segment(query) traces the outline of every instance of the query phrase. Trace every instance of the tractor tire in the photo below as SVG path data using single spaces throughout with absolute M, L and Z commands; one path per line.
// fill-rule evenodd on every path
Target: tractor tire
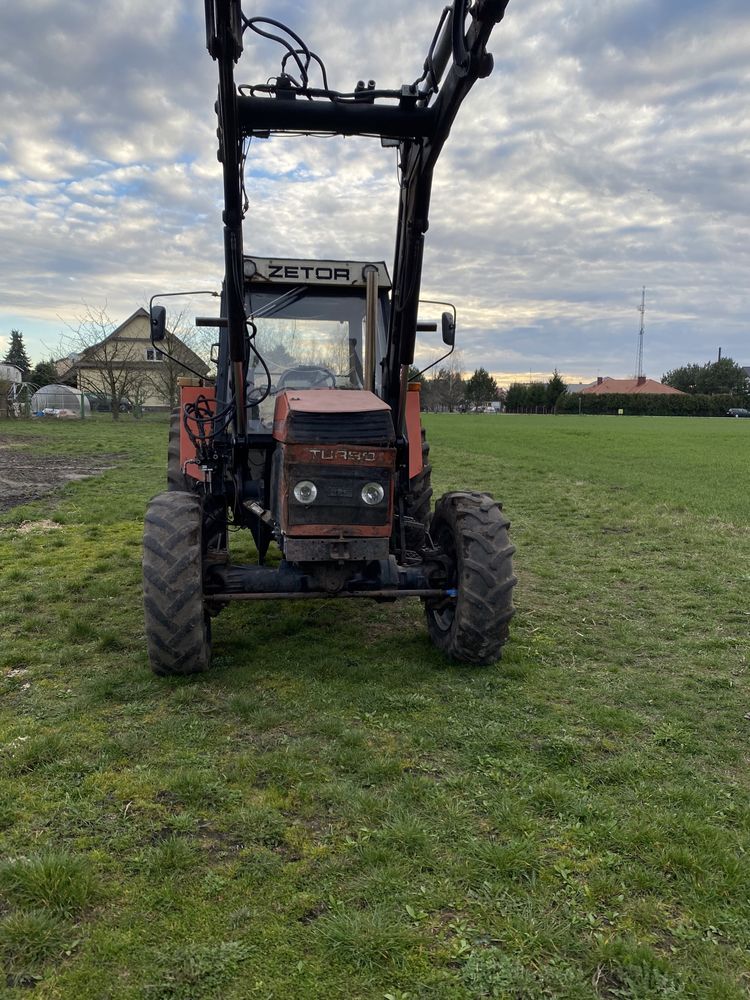
M 145 626 L 149 659 L 153 672 L 160 676 L 195 674 L 209 668 L 211 656 L 211 626 L 203 595 L 203 523 L 202 500 L 199 495 L 168 491 L 154 497 L 146 512 L 143 547 L 143 575 Z
M 517 580 L 513 573 L 512 557 L 515 550 L 508 535 L 509 522 L 501 511 L 501 505 L 485 493 L 454 492 L 446 494 L 438 500 L 430 527 L 432 542 L 449 557 L 448 587 L 457 589 L 456 601 L 449 603 L 426 602 L 427 630 L 434 645 L 453 660 L 480 665 L 488 665 L 497 661 L 509 634 L 509 623 L 514 613 L 512 592 Z
M 432 467 L 429 461 L 430 447 L 426 439 L 425 430 L 422 429 L 421 434 L 423 467 L 421 472 L 411 479 L 409 493 L 405 499 L 405 511 L 406 515 L 421 523 L 425 528 L 429 528 L 431 513 L 431 500 L 433 493 L 431 485 L 431 473 Z
M 169 428 L 167 462 L 167 490 L 185 492 L 191 490 L 190 478 L 184 474 L 181 467 L 180 452 L 181 410 L 178 408 L 171 411 Z

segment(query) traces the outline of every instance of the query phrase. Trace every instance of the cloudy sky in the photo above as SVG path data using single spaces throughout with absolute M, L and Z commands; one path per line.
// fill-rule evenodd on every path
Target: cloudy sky
M 503 380 L 548 376 L 555 367 L 570 381 L 634 374 L 641 288 L 646 285 L 645 371 L 653 378 L 682 363 L 714 359 L 718 350 L 750 365 L 750 17 L 744 0 L 513 0 L 490 42 L 496 69 L 466 100 L 437 169 L 423 280 L 424 297 L 452 299 L 458 307 L 460 356 L 467 371 L 483 364 Z M 219 286 L 222 271 L 221 180 L 215 150 L 216 67 L 205 50 L 201 0 L 26 0 L 2 5 L 0 65 L 0 355 L 12 327 L 22 330 L 32 362 L 56 352 L 64 331 L 89 307 L 105 308 L 118 323 L 156 291 Z M 372 139 L 306 139 L 279 137 L 250 146 L 246 250 L 260 254 L 391 260 L 398 189 L 394 154 Z M 245 14 L 265 14 L 288 22 L 327 63 L 331 86 L 348 91 L 360 77 L 391 88 L 417 78 L 442 4 L 431 0 L 328 0 L 325 5 L 307 0 L 244 1 Z M 250 39 L 237 74 L 239 82 L 261 83 L 279 70 L 276 46 Z

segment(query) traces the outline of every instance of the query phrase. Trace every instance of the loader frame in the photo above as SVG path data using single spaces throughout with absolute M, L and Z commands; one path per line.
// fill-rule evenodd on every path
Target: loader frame
M 493 29 L 503 18 L 508 0 L 477 0 L 470 9 L 467 0 L 456 0 L 443 11 L 424 64 L 423 78 L 394 92 L 361 87 L 350 99 L 329 90 L 275 86 L 258 97 L 259 86 L 246 93 L 235 85 L 235 66 L 243 50 L 243 36 L 250 23 L 242 11 L 240 0 L 206 0 L 206 38 L 208 51 L 218 64 L 219 84 L 217 106 L 220 161 L 223 167 L 226 320 L 230 363 L 234 376 L 235 439 L 239 445 L 246 436 L 246 411 L 243 368 L 247 363 L 243 276 L 243 206 L 242 183 L 243 144 L 246 139 L 277 133 L 329 133 L 378 137 L 387 144 L 397 145 L 401 181 L 393 275 L 392 303 L 382 396 L 400 417 L 399 427 L 402 431 L 406 389 L 403 372 L 413 362 L 415 346 L 425 232 L 428 228 L 433 172 L 460 106 L 478 78 L 489 76 L 494 61 L 485 48 Z

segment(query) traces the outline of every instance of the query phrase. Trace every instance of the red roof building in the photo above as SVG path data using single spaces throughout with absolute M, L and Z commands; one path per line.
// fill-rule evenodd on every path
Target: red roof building
M 580 390 L 581 394 L 677 394 L 684 395 L 685 393 L 670 386 L 643 376 L 638 378 L 620 379 L 605 377 L 599 377 L 595 383 Z

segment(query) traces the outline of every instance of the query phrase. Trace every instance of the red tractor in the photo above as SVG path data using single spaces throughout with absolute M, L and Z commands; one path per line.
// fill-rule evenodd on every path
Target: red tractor
M 466 491 L 444 494 L 432 509 L 428 447 L 420 426 L 419 383 L 408 379 L 418 330 L 438 328 L 418 322 L 421 269 L 433 170 L 461 102 L 477 79 L 490 73 L 493 59 L 484 49 L 494 25 L 502 19 L 507 0 L 457 0 L 441 14 L 420 78 L 394 91 L 360 82 L 350 94 L 330 90 L 323 63 L 293 31 L 273 19 L 244 16 L 239 0 L 206 0 L 207 46 L 219 68 L 219 158 L 223 164 L 225 273 L 219 317 L 197 318 L 196 324 L 219 329 L 215 379 L 185 378 L 170 430 L 167 491 L 152 499 L 146 515 L 143 560 L 146 631 L 151 668 L 159 675 L 190 674 L 210 665 L 212 619 L 231 601 L 337 597 L 386 601 L 414 596 L 423 602 L 430 638 L 450 659 L 484 665 L 498 660 L 513 613 L 513 550 L 500 504 L 485 493 Z M 383 262 L 262 258 L 245 254 L 243 246 L 244 172 L 250 138 L 279 132 L 372 135 L 398 149 L 401 183 L 393 282 Z M 281 42 L 284 53 L 278 75 L 262 85 L 236 87 L 233 72 L 248 29 Z M 229 526 L 251 530 L 258 562 L 233 564 L 229 550 Z M 166 310 L 151 303 L 153 345 L 164 354 Z M 456 311 L 445 311 L 441 318 L 443 342 L 453 350 Z M 271 543 L 280 551 L 266 563 Z M 319 74 L 322 86 L 312 86 L 312 72 Z

